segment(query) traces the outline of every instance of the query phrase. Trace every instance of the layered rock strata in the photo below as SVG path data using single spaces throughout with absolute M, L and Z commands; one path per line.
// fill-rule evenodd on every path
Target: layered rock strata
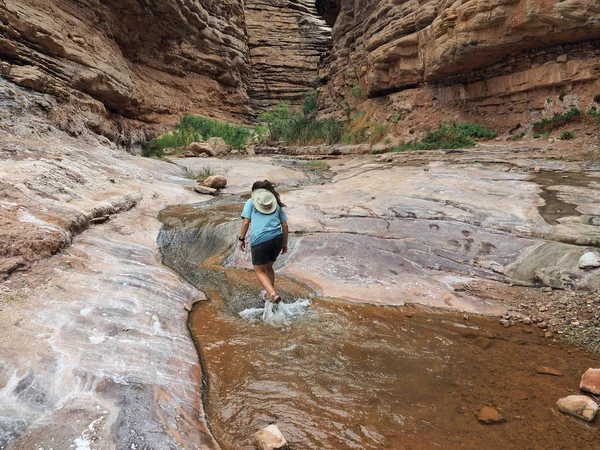
M 578 0 L 547 2 L 543 1 L 505 0 L 495 2 L 472 0 L 467 1 L 413 0 L 401 3 L 376 0 L 361 2 L 342 0 L 335 2 L 320 0 L 316 5 L 331 20 L 335 16 L 333 31 L 334 47 L 321 72 L 321 78 L 330 80 L 322 92 L 322 106 L 334 108 L 353 86 L 360 86 L 364 95 L 373 97 L 423 86 L 424 102 L 434 102 L 479 108 L 478 113 L 501 114 L 543 110 L 552 107 L 589 106 L 595 93 L 600 92 L 597 67 L 600 60 L 600 24 L 596 19 L 600 14 L 598 2 Z
M 331 29 L 319 15 L 312 0 L 279 0 L 275 1 L 255 0 L 247 0 L 246 5 L 246 20 L 248 32 L 252 75 L 249 88 L 250 101 L 254 111 L 258 112 L 273 107 L 282 100 L 295 101 L 302 98 L 305 93 L 313 88 L 317 74 L 317 68 L 320 57 L 331 47 Z
M 95 0 L 43 2 L 4 0 L 0 5 L 0 75 L 19 85 L 53 95 L 64 102 L 74 103 L 102 118 L 114 116 L 153 123 L 174 121 L 187 111 L 219 116 L 247 115 L 246 86 L 250 69 L 244 19 L 243 1 L 237 0 L 170 0 L 150 3 L 133 0 L 100 2 Z M 90 126 L 102 132 L 102 120 Z

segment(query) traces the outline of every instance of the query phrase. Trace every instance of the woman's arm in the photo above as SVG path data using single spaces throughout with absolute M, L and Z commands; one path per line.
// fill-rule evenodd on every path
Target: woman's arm
M 246 242 L 245 241 L 245 238 L 249 228 L 250 223 L 250 219 L 246 218 L 244 218 L 242 224 L 239 237 L 244 239 L 244 240 L 239 240 L 239 246 L 240 250 L 244 251 Z
M 288 250 L 288 236 L 289 234 L 288 221 L 281 223 L 283 235 L 283 243 L 282 250 L 281 254 L 286 254 Z

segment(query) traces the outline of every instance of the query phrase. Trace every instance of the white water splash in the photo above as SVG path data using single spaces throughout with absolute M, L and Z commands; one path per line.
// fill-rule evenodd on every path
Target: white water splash
M 277 326 L 284 325 L 288 325 L 296 318 L 304 314 L 307 309 L 310 305 L 310 300 L 301 298 L 294 302 L 288 304 L 281 302 L 277 304 L 267 301 L 263 308 L 251 308 L 243 310 L 239 314 L 242 318 L 251 322 L 261 319 L 268 324 Z

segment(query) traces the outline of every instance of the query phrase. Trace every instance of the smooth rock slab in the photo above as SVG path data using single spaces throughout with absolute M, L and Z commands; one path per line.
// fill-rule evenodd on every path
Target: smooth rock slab
M 289 448 L 287 442 L 283 436 L 281 432 L 277 426 L 273 424 L 259 431 L 255 435 L 255 444 L 258 450 L 286 450 Z
M 580 385 L 580 389 L 589 392 L 593 394 L 600 395 L 600 369 L 596 369 L 590 368 L 583 374 Z
M 557 401 L 557 406 L 561 412 L 571 415 L 589 422 L 593 421 L 598 410 L 598 405 L 593 400 L 586 396 L 582 395 L 571 395 Z

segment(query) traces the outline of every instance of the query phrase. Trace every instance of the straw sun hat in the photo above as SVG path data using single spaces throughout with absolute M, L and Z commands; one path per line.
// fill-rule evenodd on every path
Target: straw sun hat
M 269 191 L 265 189 L 257 189 L 252 192 L 252 199 L 254 207 L 260 212 L 264 214 L 270 214 L 274 212 L 277 206 L 277 202 L 275 196 Z

